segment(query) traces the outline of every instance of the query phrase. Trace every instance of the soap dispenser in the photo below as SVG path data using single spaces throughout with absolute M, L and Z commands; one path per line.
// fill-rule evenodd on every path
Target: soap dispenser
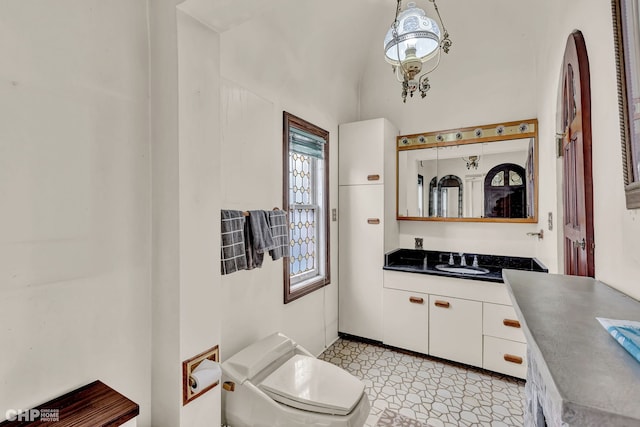
M 448 264 L 452 266 L 454 265 L 454 260 L 453 255 L 454 254 L 450 253 Z

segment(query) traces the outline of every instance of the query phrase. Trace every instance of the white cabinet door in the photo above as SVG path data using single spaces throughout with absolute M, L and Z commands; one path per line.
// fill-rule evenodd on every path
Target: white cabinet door
M 430 354 L 439 357 L 475 366 L 482 367 L 483 342 L 482 329 L 482 302 L 467 300 L 435 295 L 429 295 L 429 346 Z
M 345 333 L 376 340 L 382 340 L 382 299 L 384 255 L 383 251 L 384 225 L 384 189 L 382 185 L 362 185 L 358 186 L 339 186 L 339 211 L 339 331 Z
M 429 350 L 428 342 L 429 298 L 427 294 L 389 289 L 384 289 L 383 298 L 383 344 L 427 354 Z
M 339 125 L 339 185 L 380 184 L 384 182 L 384 155 L 385 119 L 369 120 Z

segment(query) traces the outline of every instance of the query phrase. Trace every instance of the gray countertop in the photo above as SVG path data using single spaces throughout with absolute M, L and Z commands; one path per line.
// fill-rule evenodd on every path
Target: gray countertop
M 640 303 L 603 283 L 591 278 L 512 270 L 503 270 L 503 276 L 528 341 L 530 357 L 536 358 L 539 378 L 531 380 L 542 382 L 561 401 L 559 409 L 565 422 L 576 425 L 640 426 L 640 364 L 615 341 L 595 318 L 600 317 L 640 321 Z

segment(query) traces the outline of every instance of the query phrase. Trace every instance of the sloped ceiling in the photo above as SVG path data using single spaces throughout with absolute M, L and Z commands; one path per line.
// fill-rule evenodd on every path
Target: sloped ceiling
M 177 6 L 183 11 L 196 18 L 206 25 L 214 29 L 218 32 L 223 32 L 240 24 L 260 16 L 264 13 L 270 10 L 285 7 L 296 2 L 291 0 L 187 0 Z
M 264 87 L 283 92 L 316 86 L 313 99 L 321 92 L 338 99 L 341 90 L 347 102 L 353 104 L 355 91 L 360 118 L 388 117 L 405 132 L 421 131 L 427 128 L 455 127 L 535 116 L 535 33 L 543 30 L 539 17 L 544 5 L 529 5 L 501 0 L 439 0 L 439 7 L 454 44 L 451 55 L 446 55 L 432 80 L 432 87 L 427 100 L 402 103 L 400 95 L 401 88 L 383 57 L 383 39 L 394 17 L 397 0 L 189 0 L 179 7 L 221 34 L 222 58 L 222 75 L 244 86 Z M 433 17 L 433 4 L 426 0 L 417 0 L 418 5 Z M 429 117 L 431 124 L 425 125 L 424 117 Z M 339 79 L 341 84 L 332 86 Z
M 395 13 L 396 0 L 259 0 L 187 0 L 178 7 L 184 11 L 210 27 L 221 33 L 247 25 L 268 26 L 271 32 L 279 34 L 279 39 L 286 43 L 286 50 L 295 54 L 297 58 L 304 61 L 318 75 L 325 75 L 329 73 L 339 73 L 355 82 L 359 80 L 374 39 L 382 53 L 382 41 Z M 264 59 L 257 56 L 255 62 Z M 255 68 L 259 69 L 259 64 L 255 64 Z

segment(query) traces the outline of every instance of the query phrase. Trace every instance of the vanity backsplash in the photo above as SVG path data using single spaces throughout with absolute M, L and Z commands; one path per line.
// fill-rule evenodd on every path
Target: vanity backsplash
M 548 272 L 547 268 L 536 258 L 518 257 L 468 253 L 463 253 L 409 249 L 397 249 L 386 254 L 385 259 L 384 269 L 414 273 L 436 275 L 494 282 L 503 282 L 502 275 L 502 269 L 511 269 L 541 272 Z

